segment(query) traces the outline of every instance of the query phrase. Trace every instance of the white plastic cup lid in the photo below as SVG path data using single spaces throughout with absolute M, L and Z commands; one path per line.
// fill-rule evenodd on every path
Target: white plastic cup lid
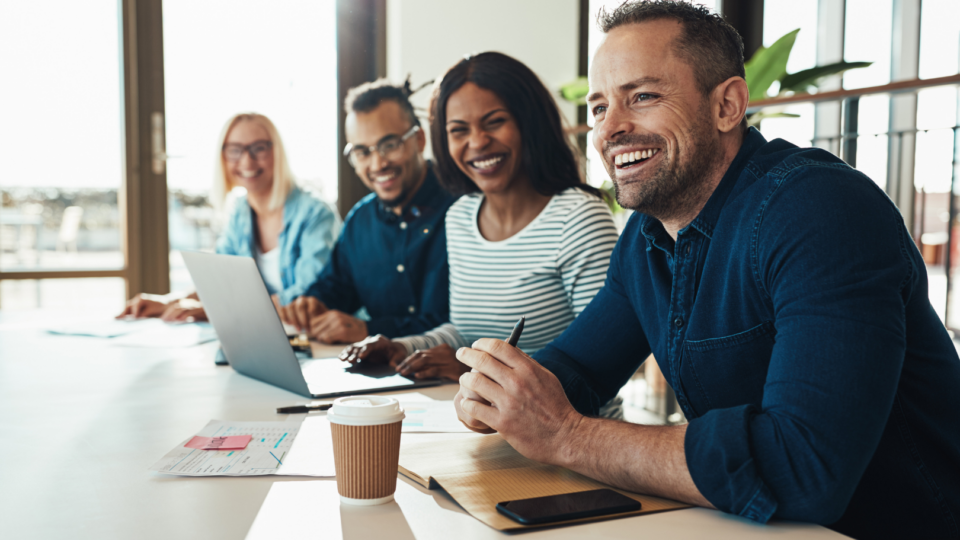
M 328 420 L 333 423 L 344 425 L 360 426 L 389 424 L 401 421 L 405 416 L 404 412 L 396 399 L 382 396 L 352 396 L 336 399 L 327 414 Z

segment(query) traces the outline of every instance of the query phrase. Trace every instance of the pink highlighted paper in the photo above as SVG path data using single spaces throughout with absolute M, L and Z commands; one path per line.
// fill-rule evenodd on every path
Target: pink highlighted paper
M 183 446 L 190 448 L 205 450 L 243 450 L 252 439 L 252 435 L 241 435 L 239 436 L 217 437 L 207 437 L 195 436 Z

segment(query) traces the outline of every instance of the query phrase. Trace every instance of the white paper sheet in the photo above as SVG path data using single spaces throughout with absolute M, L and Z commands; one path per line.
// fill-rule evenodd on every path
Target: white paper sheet
M 405 401 L 401 404 L 406 414 L 402 426 L 402 433 L 473 433 L 459 421 L 452 401 L 423 401 L 419 402 Z
M 111 339 L 109 343 L 114 346 L 156 348 L 188 347 L 216 340 L 218 336 L 210 323 L 165 323 L 160 320 L 160 325 L 148 328 Z
M 191 323 L 168 323 L 155 318 L 143 319 L 118 319 L 97 317 L 92 320 L 72 322 L 48 328 L 47 331 L 54 334 L 93 337 L 108 339 L 107 343 L 118 346 L 133 347 L 167 348 L 172 347 L 188 347 L 218 339 L 216 333 L 211 324 L 205 322 Z
M 402 428 L 402 433 L 473 433 L 458 420 L 452 401 L 441 401 L 435 400 L 419 392 L 407 392 L 409 393 L 388 394 L 384 397 L 391 397 L 399 400 L 405 412 Z M 313 406 L 331 402 L 329 400 L 299 402 L 298 404 Z M 320 413 L 324 416 L 312 414 L 306 418 L 325 417 L 325 413 Z
M 48 328 L 47 331 L 54 334 L 108 338 L 112 338 L 156 327 L 164 323 L 157 319 L 120 319 L 122 320 L 104 318 L 91 321 L 72 322 Z
M 259 422 L 229 422 L 213 420 L 195 435 L 206 437 L 249 434 L 254 437 L 244 450 L 234 451 L 220 451 L 191 449 L 183 447 L 192 437 L 185 440 L 150 468 L 151 471 L 167 474 L 189 476 L 243 476 L 276 475 L 331 477 L 335 475 L 330 429 L 325 417 L 309 417 L 302 423 L 291 421 Z

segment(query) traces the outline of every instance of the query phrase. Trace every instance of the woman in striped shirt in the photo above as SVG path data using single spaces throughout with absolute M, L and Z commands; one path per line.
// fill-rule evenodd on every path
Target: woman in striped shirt
M 462 59 L 436 83 L 431 101 L 431 138 L 441 183 L 453 193 L 465 195 L 452 205 L 446 216 L 447 242 L 450 271 L 450 322 L 424 334 L 391 340 L 376 335 L 343 351 L 342 360 L 391 362 L 401 374 L 419 377 L 443 377 L 455 380 L 470 369 L 455 358 L 456 349 L 483 337 L 506 338 L 521 315 L 527 320 L 518 348 L 531 355 L 562 333 L 603 285 L 610 256 L 619 236 L 600 192 L 582 182 L 574 154 L 563 133 L 559 111 L 548 90 L 528 67 L 507 55 L 489 52 Z

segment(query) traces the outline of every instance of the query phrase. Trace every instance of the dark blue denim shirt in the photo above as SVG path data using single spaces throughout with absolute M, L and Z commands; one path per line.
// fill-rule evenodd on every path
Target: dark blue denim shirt
M 441 188 L 430 165 L 421 186 L 399 216 L 381 204 L 372 192 L 354 206 L 348 214 L 330 260 L 306 294 L 318 298 L 330 308 L 350 313 L 365 307 L 370 318 L 367 324 L 369 335 L 382 334 L 390 338 L 423 333 L 449 320 L 449 274 L 444 223 L 446 211 L 456 198 Z
M 672 240 L 658 220 L 638 213 L 631 218 L 613 254 L 604 288 L 566 331 L 536 357 L 559 377 L 572 403 L 580 412 L 593 413 L 617 392 L 651 351 L 690 421 L 685 438 L 686 461 L 697 488 L 718 509 L 761 522 L 774 518 L 820 523 L 857 538 L 957 538 L 960 515 L 960 362 L 953 344 L 929 302 L 925 266 L 895 206 L 870 179 L 823 150 L 798 148 L 781 140 L 767 141 L 752 128 L 731 166 L 698 217 Z

